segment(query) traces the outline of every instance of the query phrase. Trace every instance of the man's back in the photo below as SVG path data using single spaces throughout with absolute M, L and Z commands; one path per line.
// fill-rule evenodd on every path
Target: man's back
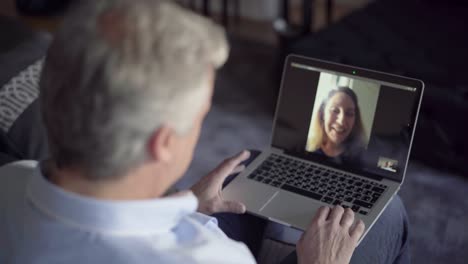
M 215 219 L 195 212 L 197 205 L 196 198 L 192 195 L 137 201 L 114 202 L 92 199 L 65 191 L 51 183 L 42 175 L 39 165 L 33 161 L 23 161 L 3 166 L 0 170 L 2 184 L 0 184 L 0 207 L 4 209 L 0 214 L 0 244 L 2 249 L 0 256 L 0 263 L 149 263 L 153 262 L 162 263 L 253 263 L 253 258 L 245 245 L 228 239 L 217 226 Z

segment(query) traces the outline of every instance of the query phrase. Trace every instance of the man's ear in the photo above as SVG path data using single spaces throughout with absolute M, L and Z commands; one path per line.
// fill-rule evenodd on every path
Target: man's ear
M 164 124 L 157 129 L 152 135 L 149 141 L 149 145 L 148 145 L 150 156 L 153 160 L 165 163 L 170 161 L 173 157 L 173 144 L 175 132 L 172 128 Z

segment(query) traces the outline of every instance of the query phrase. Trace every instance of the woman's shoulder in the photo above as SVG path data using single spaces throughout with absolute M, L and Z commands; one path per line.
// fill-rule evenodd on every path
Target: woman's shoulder
M 315 154 L 326 155 L 324 151 L 320 148 L 317 149 L 311 152 L 313 154 Z

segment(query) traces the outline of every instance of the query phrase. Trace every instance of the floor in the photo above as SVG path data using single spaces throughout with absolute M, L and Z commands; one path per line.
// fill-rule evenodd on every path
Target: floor
M 218 74 L 213 106 L 205 121 L 193 162 L 185 177 L 178 183 L 178 187 L 183 188 L 191 186 L 200 176 L 205 174 L 225 158 L 247 148 L 262 149 L 269 144 L 273 112 L 276 99 L 275 90 L 278 85 L 272 75 L 276 49 L 270 45 L 255 43 L 249 41 L 233 39 L 231 57 L 227 64 Z M 429 264 L 444 263 L 465 263 L 468 258 L 468 229 L 465 225 L 468 221 L 468 201 L 465 194 L 468 189 L 468 182 L 465 178 L 431 167 L 416 160 L 410 160 L 405 182 L 399 193 L 403 200 L 407 209 L 411 227 L 411 247 L 413 263 Z M 271 246 L 269 259 L 280 259 L 275 256 L 283 256 L 286 249 L 275 244 Z M 276 263 L 266 261 L 262 263 Z

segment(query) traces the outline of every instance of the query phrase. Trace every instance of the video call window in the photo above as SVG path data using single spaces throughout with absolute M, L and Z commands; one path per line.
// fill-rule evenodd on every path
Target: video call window
M 388 171 L 393 172 L 397 172 L 398 166 L 398 161 L 393 159 L 391 159 L 384 157 L 380 157 L 377 164 L 378 168 Z
M 359 159 L 367 148 L 371 136 L 375 113 L 380 90 L 380 84 L 322 72 L 319 79 L 314 105 L 310 122 L 306 146 L 306 151 L 327 156 L 336 160 L 346 159 L 347 160 L 355 160 Z
M 309 160 L 351 172 L 394 179 L 401 179 L 408 158 L 416 111 L 420 97 L 416 87 L 390 82 L 386 80 L 368 78 L 358 75 L 343 74 L 336 72 L 326 71 L 303 64 L 293 62 L 286 70 L 280 96 L 272 141 L 274 147 L 286 150 L 290 154 L 299 156 Z

